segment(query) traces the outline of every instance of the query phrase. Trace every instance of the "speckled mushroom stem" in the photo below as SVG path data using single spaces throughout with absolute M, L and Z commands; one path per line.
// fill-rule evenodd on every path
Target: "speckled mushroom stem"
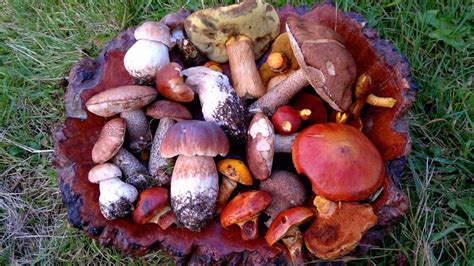
M 125 149 L 121 148 L 117 154 L 112 158 L 112 162 L 118 166 L 122 171 L 125 177 L 125 182 L 136 187 L 140 191 L 145 189 L 151 185 L 151 178 L 146 168 L 135 156 Z
M 152 177 L 156 179 L 161 186 L 169 184 L 171 180 L 171 173 L 170 168 L 174 163 L 174 158 L 163 158 L 160 153 L 161 142 L 164 136 L 168 129 L 176 123 L 173 119 L 169 118 L 162 118 L 159 123 L 153 141 L 150 153 L 149 170 Z
M 304 70 L 299 69 L 291 74 L 285 79 L 276 85 L 264 95 L 255 102 L 249 107 L 249 112 L 253 114 L 260 111 L 264 112 L 267 116 L 271 116 L 277 109 L 279 107 L 286 104 L 303 88 L 309 84 L 309 83 L 303 71 Z
M 286 136 L 277 134 L 275 135 L 274 144 L 274 149 L 275 153 L 291 153 L 291 149 L 292 145 L 295 140 L 297 134 L 287 135 Z
M 240 98 L 259 98 L 263 96 L 266 91 L 255 64 L 255 58 L 251 40 L 247 37 L 241 35 L 236 37 L 231 37 L 226 43 L 227 52 L 232 78 L 234 88 Z
M 237 186 L 237 182 L 230 179 L 224 176 L 222 176 L 220 185 L 218 198 L 217 201 L 216 213 L 219 214 L 221 213 L 225 206 L 232 193 Z
M 125 120 L 127 126 L 126 129 L 128 134 L 129 146 L 131 150 L 135 153 L 139 153 L 146 149 L 150 146 L 151 142 L 151 133 L 149 127 L 149 123 L 142 108 L 129 111 L 123 112 L 119 115 Z
M 288 230 L 288 231 L 286 235 L 282 240 L 282 241 L 288 249 L 289 250 L 293 265 L 302 265 L 304 264 L 304 260 L 302 254 L 303 237 L 301 232 L 297 226 L 295 226 Z

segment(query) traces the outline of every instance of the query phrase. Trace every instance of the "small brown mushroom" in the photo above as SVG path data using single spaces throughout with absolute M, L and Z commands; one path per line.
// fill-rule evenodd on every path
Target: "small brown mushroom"
M 235 159 L 222 159 L 217 164 L 217 168 L 218 172 L 222 174 L 221 182 L 220 186 L 216 212 L 219 214 L 225 206 L 230 196 L 239 183 L 243 185 L 249 186 L 253 184 L 253 180 L 249 170 L 245 164 L 241 160 Z
M 165 230 L 175 222 L 175 215 L 171 209 L 169 203 L 168 194 L 168 190 L 164 188 L 160 187 L 153 187 L 145 190 L 141 192 L 138 201 L 137 206 L 133 213 L 133 218 L 134 222 L 139 224 L 154 223 L 159 225 L 162 230 Z
M 292 265 L 303 265 L 304 261 L 302 253 L 303 242 L 303 238 L 298 226 L 310 220 L 315 215 L 311 209 L 304 207 L 297 207 L 285 210 L 279 213 L 270 226 L 265 237 L 267 243 L 271 246 L 275 243 L 281 240 L 289 250 L 292 260 Z
M 317 216 L 313 223 L 304 234 L 304 241 L 307 248 L 312 254 L 322 259 L 335 259 L 349 253 L 355 248 L 362 237 L 368 230 L 376 224 L 378 217 L 374 214 L 371 206 L 367 204 L 362 204 L 351 202 L 341 202 L 338 204 L 327 200 L 317 195 L 314 202 L 318 211 Z
M 220 216 L 220 221 L 223 228 L 226 228 L 232 225 L 237 224 L 241 229 L 241 236 L 243 240 L 252 240 L 258 238 L 258 217 L 263 210 L 271 203 L 272 199 L 270 195 L 266 192 L 253 190 L 245 192 L 239 194 L 226 205 Z
M 273 7 L 261 0 L 254 1 L 245 1 L 239 4 L 223 7 L 198 11 L 187 17 L 185 24 L 185 29 L 188 36 L 192 42 L 212 60 L 221 63 L 229 61 L 232 76 L 233 84 L 238 96 L 242 98 L 248 97 L 257 98 L 262 96 L 266 91 L 256 68 L 255 59 L 261 56 L 265 51 L 272 40 L 278 35 L 279 29 L 279 16 Z
M 182 67 L 176 63 L 172 62 L 165 65 L 157 72 L 156 77 L 156 87 L 158 92 L 166 98 L 172 100 L 179 102 L 191 102 L 194 98 L 194 93 L 184 82 L 182 71 Z
M 92 150 L 92 160 L 96 163 L 100 164 L 105 162 L 111 159 L 119 150 L 122 146 L 125 137 L 126 127 L 125 121 L 121 118 L 112 119 L 105 124 L 100 133 L 99 137 Z
M 125 149 L 121 148 L 116 155 L 112 158 L 112 162 L 119 167 L 122 171 L 125 177 L 125 182 L 136 187 L 140 191 L 141 191 L 149 187 L 153 183 L 151 178 L 146 168 L 135 156 Z
M 356 65 L 352 56 L 344 47 L 342 38 L 332 29 L 310 21 L 295 17 L 289 17 L 286 22 L 287 30 L 293 51 L 301 68 L 293 73 L 258 100 L 249 107 L 251 112 L 263 111 L 269 115 L 273 114 L 278 107 L 288 103 L 292 97 L 304 87 L 310 84 L 315 89 L 319 96 L 329 104 L 334 109 L 340 111 L 345 111 L 351 103 L 352 92 L 351 88 L 355 79 L 356 71 Z

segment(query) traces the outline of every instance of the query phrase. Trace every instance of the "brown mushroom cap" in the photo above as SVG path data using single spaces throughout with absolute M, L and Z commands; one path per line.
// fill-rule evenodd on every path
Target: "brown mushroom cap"
M 307 128 L 297 135 L 292 147 L 292 155 L 293 163 L 298 173 L 306 175 L 310 180 L 312 184 L 312 188 L 315 193 L 333 201 L 356 201 L 365 200 L 381 186 L 383 182 L 383 175 L 384 171 L 382 157 L 372 142 L 362 133 L 356 129 L 348 125 L 332 123 L 325 124 L 316 124 Z
M 194 98 L 194 93 L 184 82 L 182 72 L 182 67 L 176 63 L 172 62 L 165 65 L 159 69 L 156 75 L 156 87 L 158 92 L 166 98 L 179 102 L 191 102 Z
M 91 169 L 90 170 L 88 174 L 88 180 L 92 183 L 99 183 L 102 181 L 113 178 L 118 178 L 120 179 L 122 175 L 120 168 L 115 165 L 111 163 L 103 163 L 105 164 L 100 164 L 95 166 Z
M 166 213 L 171 212 L 171 210 L 169 202 L 168 191 L 166 188 L 158 187 L 152 187 L 154 188 L 149 188 L 141 192 L 138 201 L 137 206 L 133 213 L 133 218 L 134 222 L 139 224 L 152 223 L 156 223 L 164 230 L 170 225 L 169 221 L 161 221 L 161 218 L 167 218 Z
M 161 143 L 160 152 L 164 158 L 170 158 L 179 155 L 193 156 L 196 155 L 214 157 L 218 155 L 225 156 L 229 151 L 229 142 L 226 135 L 218 125 L 214 123 L 204 121 L 192 120 L 187 121 L 180 121 L 168 129 Z
M 164 23 L 151 21 L 147 21 L 135 29 L 134 36 L 136 40 L 148 40 L 153 41 L 160 42 L 164 44 L 169 47 L 171 45 L 170 40 L 170 29 Z
M 248 136 L 246 146 L 246 155 L 249 168 L 255 178 L 259 180 L 265 180 L 270 176 L 273 164 L 274 150 L 274 139 L 275 137 L 273 124 L 270 121 L 262 112 L 258 112 L 253 118 L 249 125 Z
M 285 210 L 279 213 L 273 221 L 269 228 L 265 237 L 267 243 L 271 246 L 285 236 L 288 231 L 293 227 L 296 227 L 302 224 L 312 218 L 315 214 L 312 210 L 306 207 L 296 207 L 289 209 Z
M 228 61 L 226 47 L 226 43 L 229 38 L 233 36 L 243 35 L 249 38 L 253 43 L 253 47 L 256 58 L 260 57 L 266 50 L 271 41 L 278 35 L 280 21 L 277 13 L 273 7 L 261 0 L 249 0 L 241 3 L 223 7 L 203 10 L 195 12 L 188 16 L 185 22 L 185 28 L 187 35 L 196 47 L 205 53 L 212 60 L 221 63 Z
M 350 202 L 343 202 L 338 205 L 332 215 L 326 217 L 318 213 L 317 217 L 304 234 L 304 241 L 307 248 L 311 253 L 320 258 L 325 259 L 334 259 L 345 255 L 354 249 L 366 231 L 375 225 L 377 221 L 377 217 L 373 212 L 369 204 L 361 204 Z
M 239 223 L 244 221 L 249 220 L 257 216 L 270 204 L 272 200 L 271 196 L 267 192 L 254 190 L 240 193 L 233 199 L 228 203 L 222 212 L 220 218 L 221 225 L 225 228 L 231 225 Z
M 188 109 L 183 105 L 176 102 L 171 101 L 167 100 L 159 100 L 148 106 L 146 111 L 146 115 L 150 116 L 155 119 L 170 118 L 177 120 L 188 120 L 192 118 L 192 116 Z
M 156 98 L 157 94 L 156 90 L 152 87 L 132 85 L 128 85 L 106 90 L 99 93 L 90 98 L 86 103 L 86 106 L 89 111 L 99 116 L 109 117 L 122 112 L 140 108 L 150 103 Z
M 92 150 L 92 160 L 96 163 L 103 163 L 111 159 L 118 152 L 122 145 L 124 141 L 126 130 L 126 125 L 124 119 L 120 118 L 114 118 L 107 122 L 102 129 L 100 133 L 99 137 Z
M 287 30 L 292 48 L 300 66 L 309 82 L 320 96 L 336 110 L 340 111 L 344 111 L 350 106 L 352 98 L 352 86 L 356 78 L 356 64 L 351 54 L 345 49 L 342 38 L 334 31 L 328 27 L 316 24 L 312 21 L 303 19 L 296 17 L 289 17 L 287 20 Z

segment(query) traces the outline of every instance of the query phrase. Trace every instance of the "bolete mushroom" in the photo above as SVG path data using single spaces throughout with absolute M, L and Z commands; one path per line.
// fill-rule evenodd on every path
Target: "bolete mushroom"
M 174 159 L 170 158 L 163 158 L 160 153 L 160 146 L 165 134 L 170 127 L 174 125 L 176 120 L 188 120 L 193 117 L 186 107 L 176 102 L 165 100 L 160 100 L 155 102 L 147 108 L 146 113 L 147 115 L 160 120 L 157 128 L 154 137 L 150 153 L 149 167 L 149 171 L 152 177 L 156 179 L 160 185 L 168 185 L 171 179 L 171 168 L 174 163 Z
M 175 222 L 175 215 L 171 209 L 169 203 L 168 191 L 166 188 L 158 187 L 153 187 L 145 190 L 141 192 L 138 201 L 137 206 L 134 211 L 132 216 L 135 223 L 141 224 L 152 223 L 158 224 L 162 230 L 165 230 Z
M 140 191 L 144 190 L 153 184 L 152 179 L 149 174 L 145 166 L 132 154 L 124 148 L 120 148 L 117 154 L 112 158 L 112 162 L 116 165 L 121 169 L 123 173 L 125 178 L 125 182 L 132 185 Z
M 279 212 L 294 207 L 303 206 L 307 200 L 308 194 L 304 185 L 300 177 L 293 173 L 286 171 L 277 171 L 272 173 L 271 177 L 259 183 L 259 189 L 269 193 L 273 199 L 271 204 L 267 208 L 265 212 L 269 218 L 265 223 L 268 228 Z
M 130 75 L 146 82 L 152 81 L 155 77 L 157 70 L 169 62 L 169 54 L 168 50 L 171 45 L 170 38 L 170 30 L 164 23 L 148 21 L 135 29 L 134 36 L 137 41 L 130 48 L 126 53 L 124 57 L 124 66 Z
M 294 133 L 299 129 L 301 122 L 300 113 L 296 111 L 293 107 L 287 105 L 283 105 L 278 108 L 272 117 L 272 121 L 275 129 L 279 134 L 284 135 L 290 135 Z
M 345 255 L 351 252 L 356 246 L 366 232 L 377 223 L 377 216 L 374 214 L 371 206 L 367 204 L 362 204 L 351 202 L 340 202 L 339 204 L 330 201 L 319 196 L 317 196 L 314 201 L 318 211 L 317 216 L 312 225 L 308 228 L 304 234 L 304 241 L 307 248 L 312 254 L 322 259 L 334 259 Z
M 293 96 L 305 86 L 310 85 L 314 88 L 320 97 L 325 101 L 334 109 L 340 111 L 345 111 L 351 103 L 352 91 L 352 85 L 356 77 L 356 64 L 351 54 L 346 50 L 341 37 L 333 30 L 312 21 L 306 20 L 296 17 L 289 17 L 286 22 L 286 26 L 292 48 L 296 58 L 301 68 L 290 75 L 262 97 L 252 104 L 250 108 L 250 112 L 264 111 L 269 115 L 273 114 L 278 107 L 288 103 Z
M 191 102 L 194 98 L 194 93 L 184 82 L 182 71 L 182 67 L 176 63 L 172 62 L 165 65 L 157 72 L 156 79 L 156 87 L 158 92 L 166 98 L 172 100 L 179 102 Z
M 224 159 L 217 162 L 217 169 L 222 175 L 220 186 L 216 212 L 219 214 L 225 206 L 230 196 L 239 183 L 243 185 L 250 186 L 253 184 L 253 180 L 249 170 L 245 164 L 245 163 L 240 160 L 236 159 Z
M 99 137 L 97 141 L 94 145 L 92 151 L 92 160 L 98 164 L 103 163 L 111 159 L 119 150 L 122 146 L 124 141 L 126 130 L 126 126 L 125 121 L 121 118 L 115 118 L 107 122 L 103 127 L 100 133 Z
M 237 224 L 241 229 L 241 236 L 243 240 L 252 240 L 258 238 L 258 217 L 263 210 L 271 203 L 272 199 L 268 192 L 252 190 L 254 191 L 249 191 L 240 193 L 227 204 L 223 210 L 220 217 L 220 222 L 223 228 L 226 228 L 232 225 Z
M 172 175 L 170 188 L 171 192 L 171 205 L 177 217 L 177 223 L 193 231 L 199 231 L 215 213 L 216 203 L 219 190 L 217 168 L 212 158 L 218 155 L 225 156 L 229 150 L 229 143 L 225 134 L 216 123 L 201 121 L 191 120 L 189 121 L 180 121 L 168 129 L 161 143 L 160 151 L 163 158 L 170 158 L 179 155 L 176 161 Z
M 280 240 L 285 244 L 289 251 L 291 256 L 293 265 L 303 265 L 304 261 L 302 253 L 303 239 L 299 226 L 300 225 L 308 221 L 315 216 L 315 213 L 310 209 L 306 207 L 295 207 L 283 211 L 278 214 L 271 224 L 265 236 L 267 243 L 271 246 Z
M 131 150 L 136 153 L 139 153 L 147 149 L 151 144 L 151 134 L 149 126 L 149 122 L 146 117 L 144 111 L 141 109 L 135 109 L 125 112 L 121 112 L 120 115 L 125 121 L 127 126 L 128 139 L 129 141 L 128 145 Z
M 374 144 L 362 133 L 356 129 L 348 125 L 333 123 L 328 123 L 324 124 L 315 124 L 305 129 L 297 135 L 292 147 L 292 160 L 297 172 L 308 177 L 312 184 L 312 188 L 315 193 L 328 199 L 334 201 L 358 201 L 365 200 L 381 186 L 383 181 L 384 168 L 382 158 Z
M 201 103 L 204 120 L 217 123 L 232 140 L 244 140 L 247 129 L 246 116 L 246 110 L 241 101 L 230 84 L 228 78 L 224 74 L 202 66 L 189 68 L 184 70 L 183 73 L 187 78 L 185 83 L 191 87 L 198 95 Z
M 99 192 L 100 190 L 99 202 L 100 210 L 102 214 L 106 219 L 111 220 L 121 217 L 125 217 L 132 211 L 134 206 L 133 204 L 138 196 L 138 192 L 135 187 L 132 186 L 121 181 L 122 171 L 115 165 L 110 163 L 98 164 L 90 170 L 88 174 L 88 178 L 91 183 L 99 184 Z
M 273 39 L 278 35 L 280 22 L 278 14 L 272 6 L 261 0 L 251 0 L 229 6 L 198 11 L 187 17 L 185 24 L 185 28 L 187 35 L 194 44 L 212 60 L 221 63 L 229 61 L 233 84 L 238 96 L 242 98 L 249 97 L 254 98 L 258 98 L 265 94 L 265 88 L 258 73 L 255 62 L 255 59 L 260 57 L 266 50 Z

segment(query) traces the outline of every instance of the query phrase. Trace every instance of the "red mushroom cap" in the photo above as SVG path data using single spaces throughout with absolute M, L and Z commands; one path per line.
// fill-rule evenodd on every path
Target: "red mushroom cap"
M 327 124 L 316 124 L 307 128 L 297 135 L 296 139 L 292 147 L 292 157 L 294 165 L 298 173 L 306 175 L 311 181 L 313 191 L 317 194 L 333 201 L 357 201 L 366 199 L 382 185 L 384 171 L 382 158 L 376 147 L 372 143 L 365 135 L 356 129 L 350 126 L 342 124 L 329 123 Z
M 294 133 L 298 130 L 300 126 L 301 120 L 299 113 L 291 106 L 286 105 L 278 108 L 272 117 L 272 120 L 275 130 L 282 135 L 290 135 Z
M 137 206 L 133 213 L 133 218 L 134 222 L 139 224 L 152 223 L 156 223 L 164 230 L 173 223 L 168 221 L 173 219 L 168 219 L 168 212 L 172 212 L 169 203 L 168 190 L 164 188 L 160 187 L 154 187 L 144 190 L 140 195 L 138 201 Z M 166 218 L 165 221 L 161 221 L 161 217 Z
M 273 221 L 269 228 L 265 237 L 267 243 L 271 246 L 285 236 L 288 231 L 293 227 L 298 226 L 312 218 L 315 214 L 312 210 L 306 207 L 295 207 L 283 211 L 279 213 Z
M 269 193 L 262 191 L 258 191 L 254 190 L 241 193 L 238 195 L 228 203 L 222 212 L 220 218 L 221 225 L 225 228 L 231 225 L 239 223 L 248 220 L 257 216 L 271 203 L 272 199 Z
M 157 71 L 156 78 L 156 87 L 158 92 L 166 98 L 176 101 L 181 102 L 191 102 L 194 98 L 194 93 L 184 82 L 182 72 L 181 74 L 182 67 L 176 63 L 172 62 L 165 65 Z
M 300 112 L 306 108 L 312 112 L 306 117 L 301 117 L 310 124 L 323 123 L 327 122 L 327 111 L 322 100 L 317 96 L 313 94 L 306 92 L 299 92 L 293 99 L 291 104 L 296 110 Z

